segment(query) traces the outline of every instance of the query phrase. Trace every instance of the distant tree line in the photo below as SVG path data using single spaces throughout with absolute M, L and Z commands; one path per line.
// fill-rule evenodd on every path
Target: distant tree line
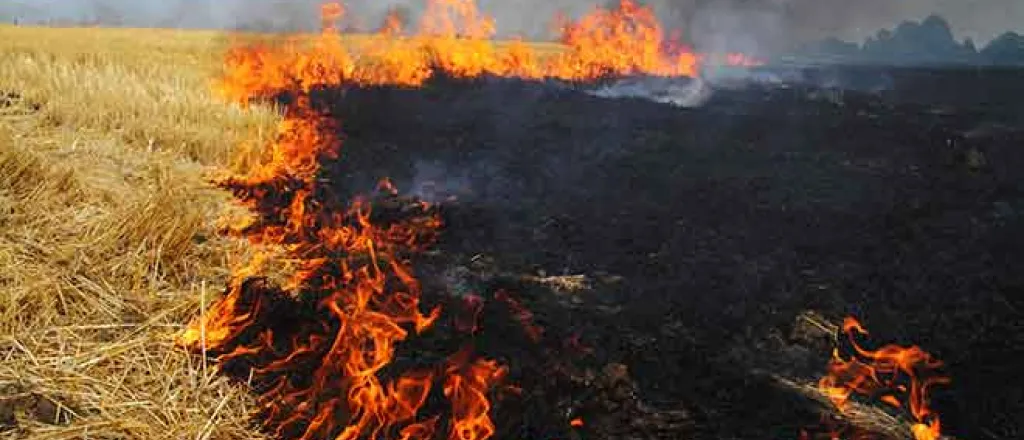
M 950 64 L 989 65 L 1024 65 L 1024 36 L 1015 32 L 1005 32 L 980 49 L 969 38 L 961 42 L 956 40 L 948 22 L 940 16 L 932 15 L 920 22 L 904 21 L 893 30 L 885 29 L 881 30 L 861 44 L 843 41 L 836 38 L 830 38 L 812 43 L 801 48 L 796 52 L 797 56 L 827 59 L 842 62 L 887 64 L 894 65 L 927 65 Z

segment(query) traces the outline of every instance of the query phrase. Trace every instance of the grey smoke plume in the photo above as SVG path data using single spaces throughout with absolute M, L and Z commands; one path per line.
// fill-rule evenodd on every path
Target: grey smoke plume
M 951 22 L 959 39 L 970 38 L 981 45 L 1006 30 L 1024 31 L 1024 1 L 1017 0 L 646 0 L 669 27 L 682 30 L 683 37 L 703 51 L 736 50 L 757 54 L 770 54 L 812 40 L 832 36 L 858 42 L 881 28 L 891 28 L 903 20 L 919 20 L 930 14 L 939 14 Z M 7 0 L 0 3 L 0 20 L 26 23 L 53 22 L 143 26 L 221 28 L 247 28 L 263 30 L 315 29 L 319 23 L 319 0 L 177 0 L 153 1 L 121 0 Z M 595 6 L 617 2 L 613 0 L 477 0 L 481 8 L 496 17 L 501 36 L 520 35 L 529 38 L 549 38 L 553 15 L 560 11 L 571 17 L 581 15 Z M 414 18 L 420 11 L 425 0 L 350 0 L 345 2 L 355 18 L 344 24 L 353 28 L 370 29 L 377 25 L 391 6 L 403 7 Z

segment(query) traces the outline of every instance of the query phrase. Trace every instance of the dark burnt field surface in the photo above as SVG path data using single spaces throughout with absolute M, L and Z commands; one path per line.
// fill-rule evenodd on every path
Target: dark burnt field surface
M 882 98 L 892 102 L 912 103 L 932 106 L 933 111 L 957 112 L 961 114 L 982 113 L 988 119 L 1021 124 L 1024 116 L 1020 108 L 1019 97 L 1024 95 L 1024 81 L 1019 80 L 1022 69 L 1010 67 L 972 67 L 968 66 L 941 68 L 890 68 L 874 66 L 839 66 L 796 69 L 792 71 L 820 83 L 832 81 L 858 89 L 874 90 Z
M 1022 71 L 881 71 L 895 88 L 875 93 L 847 91 L 837 98 L 808 85 L 756 85 L 715 92 L 703 107 L 683 108 L 636 99 L 601 99 L 561 85 L 492 79 L 465 81 L 438 79 L 421 89 L 374 88 L 327 92 L 324 100 L 342 124 L 344 147 L 341 157 L 328 165 L 322 175 L 341 191 L 362 192 L 381 177 L 391 177 L 400 189 L 442 203 L 446 226 L 436 254 L 421 270 L 430 294 L 445 298 L 501 288 L 516 292 L 549 334 L 575 335 L 592 350 L 584 363 L 625 365 L 646 406 L 685 411 L 692 423 L 685 435 L 697 438 L 796 438 L 801 427 L 817 422 L 818 406 L 771 380 L 772 375 L 810 383 L 823 373 L 831 346 L 798 341 L 793 335 L 798 315 L 811 309 L 835 321 L 851 314 L 862 320 L 877 343 L 917 344 L 944 361 L 953 384 L 935 390 L 934 408 L 942 415 L 944 431 L 960 439 L 1017 438 L 1024 432 L 1024 314 L 1024 112 Z M 525 390 L 539 384 L 545 356 L 512 330 L 493 332 L 480 348 L 508 363 Z M 546 433 L 557 403 L 536 401 L 534 421 L 497 403 L 499 438 Z M 595 423 L 574 434 L 589 438 L 679 438 L 679 431 L 658 434 L 627 427 L 616 434 L 606 410 L 582 415 Z M 532 286 L 513 275 L 585 275 L 592 285 L 586 293 L 572 294 Z

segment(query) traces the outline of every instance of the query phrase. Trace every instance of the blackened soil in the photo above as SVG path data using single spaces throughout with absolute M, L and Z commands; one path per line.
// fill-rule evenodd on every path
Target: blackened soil
M 755 378 L 754 370 L 812 379 L 822 371 L 828 352 L 797 356 L 773 343 L 803 310 L 815 309 L 837 319 L 850 313 L 862 319 L 876 342 L 916 343 L 946 362 L 953 385 L 936 391 L 936 405 L 950 434 L 967 439 L 1014 438 L 1024 432 L 1024 333 L 1024 173 L 1024 128 L 1006 125 L 1024 115 L 1024 105 L 972 103 L 953 86 L 972 87 L 970 74 L 943 79 L 941 72 L 929 72 L 930 81 L 902 81 L 901 90 L 881 95 L 847 93 L 840 102 L 812 98 L 807 87 L 759 87 L 719 92 L 702 108 L 685 109 L 634 99 L 603 99 L 556 85 L 489 79 L 470 82 L 439 81 L 417 90 L 382 88 L 324 92 L 324 101 L 341 122 L 345 139 L 343 156 L 323 173 L 340 188 L 359 193 L 387 175 L 401 188 L 427 196 L 456 194 L 447 204 L 442 252 L 452 256 L 489 255 L 513 272 L 606 273 L 624 276 L 624 282 L 601 293 L 623 307 L 616 315 L 577 324 L 606 360 L 627 364 L 643 395 L 652 402 L 681 402 L 699 413 L 701 438 L 793 438 L 806 414 L 785 421 L 786 398 Z M 918 96 L 954 94 L 940 110 Z M 998 80 L 1024 82 L 1019 73 Z

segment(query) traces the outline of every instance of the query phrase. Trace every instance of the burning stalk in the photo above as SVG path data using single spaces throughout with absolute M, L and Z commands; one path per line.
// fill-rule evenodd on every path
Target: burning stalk
M 843 321 L 842 329 L 853 352 L 847 360 L 841 355 L 838 348 L 834 349 L 832 357 L 827 367 L 828 373 L 818 382 L 818 388 L 843 415 L 853 411 L 852 404 L 855 396 L 862 396 L 885 404 L 896 409 L 907 409 L 913 422 L 909 432 L 915 440 L 937 440 L 942 438 L 939 416 L 929 405 L 928 394 L 931 386 L 950 383 L 950 378 L 935 373 L 943 364 L 917 346 L 902 347 L 891 343 L 873 351 L 862 347 L 856 340 L 856 335 L 867 335 L 867 330 L 854 318 L 848 317 Z M 826 423 L 828 430 L 833 437 L 843 430 L 832 423 Z M 861 435 L 854 431 L 853 436 Z

